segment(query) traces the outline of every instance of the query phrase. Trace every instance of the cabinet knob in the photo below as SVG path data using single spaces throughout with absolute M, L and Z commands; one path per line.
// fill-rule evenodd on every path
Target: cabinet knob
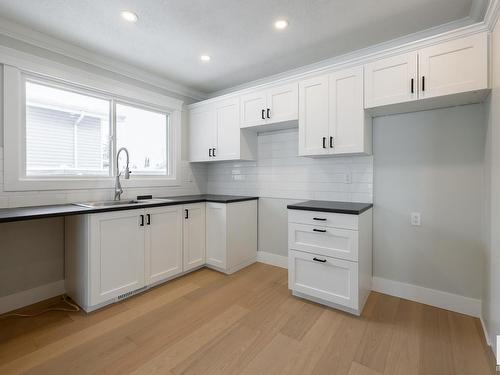
M 267 118 L 270 119 L 271 118 L 270 115 L 270 110 L 268 107 L 267 112 Z
M 314 228 L 313 231 L 316 232 L 325 233 L 326 231 L 326 229 L 318 229 Z
M 335 147 L 333 145 L 333 138 L 334 137 L 330 136 L 330 142 L 329 140 L 330 145 L 330 149 L 331 148 Z
M 142 228 L 144 225 L 144 215 L 140 215 L 140 224 L 139 224 Z
M 425 91 L 425 76 L 422 76 L 422 91 Z
M 265 111 L 266 110 L 262 109 L 261 116 L 264 121 L 265 119 Z
M 212 152 L 212 156 L 215 157 L 216 157 L 216 153 L 215 152 L 216 148 L 211 149 L 214 150 Z
M 185 209 L 185 219 L 188 219 L 189 217 L 189 210 L 187 209 Z
M 323 137 L 322 140 L 322 147 L 325 148 L 326 148 L 326 137 Z
M 209 157 L 212 157 L 212 150 L 213 149 L 209 148 Z

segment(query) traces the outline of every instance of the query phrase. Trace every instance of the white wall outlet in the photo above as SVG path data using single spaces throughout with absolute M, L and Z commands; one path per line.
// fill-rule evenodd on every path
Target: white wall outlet
M 344 183 L 347 184 L 351 184 L 352 182 L 352 176 L 350 172 L 346 172 L 344 175 Z
M 412 226 L 421 226 L 421 214 L 417 212 L 412 212 L 410 216 L 410 222 Z

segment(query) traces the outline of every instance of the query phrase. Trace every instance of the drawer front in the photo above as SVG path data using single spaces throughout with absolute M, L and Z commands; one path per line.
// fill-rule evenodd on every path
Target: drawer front
M 295 223 L 313 225 L 318 225 L 330 227 L 347 229 L 358 230 L 358 215 L 343 214 L 323 212 L 296 210 L 288 209 L 288 221 Z
M 354 309 L 358 308 L 358 263 L 312 254 L 291 250 L 289 250 L 289 288 L 302 293 L 334 303 Z
M 297 250 L 337 258 L 354 261 L 358 261 L 358 231 L 326 227 L 289 223 L 288 228 L 289 242 L 288 240 L 289 249 Z

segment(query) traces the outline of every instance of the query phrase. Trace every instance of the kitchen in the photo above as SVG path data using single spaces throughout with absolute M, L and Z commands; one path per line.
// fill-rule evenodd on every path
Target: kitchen
M 216 10 L 180 4 L 124 5 L 117 1 L 90 7 L 57 3 L 17 5 L 12 1 L 1 1 L 0 41 L 2 132 L 0 212 L 1 263 L 0 270 L 0 373 L 104 372 L 213 373 L 472 373 L 494 373 L 500 320 L 497 268 L 500 254 L 495 228 L 498 222 L 498 161 L 499 1 L 439 0 L 431 11 L 415 0 L 392 11 L 388 3 L 376 10 L 362 1 L 363 10 L 334 1 L 308 4 L 272 2 L 273 13 L 260 20 L 257 5 L 221 4 L 244 19 L 255 34 L 245 51 L 241 43 L 246 31 L 237 28 L 238 16 L 227 21 L 235 35 L 216 27 L 224 24 Z M 359 37 L 350 39 L 328 23 L 326 13 L 338 20 L 359 15 Z M 362 33 L 372 13 L 378 24 L 388 21 L 388 29 L 374 27 L 371 39 Z M 166 50 L 150 48 L 183 29 L 182 37 Z M 321 49 L 320 30 L 337 42 L 329 51 Z M 85 35 L 95 10 L 101 11 L 97 29 Z M 204 11 L 214 15 L 195 27 L 188 17 L 201 17 Z M 160 22 L 159 15 L 165 15 L 178 29 Z M 129 53 L 118 48 L 130 38 Z M 229 58 L 229 45 L 240 54 Z M 213 43 L 223 36 L 228 46 Z M 36 19 L 40 11 L 48 14 L 45 20 Z M 70 25 L 81 12 L 83 21 Z

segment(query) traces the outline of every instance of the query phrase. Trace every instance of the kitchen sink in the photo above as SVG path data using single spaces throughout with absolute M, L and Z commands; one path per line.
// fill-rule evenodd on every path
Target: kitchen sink
M 102 201 L 89 202 L 77 203 L 73 203 L 73 205 L 89 208 L 103 208 L 121 206 L 131 206 L 141 204 L 148 204 L 161 203 L 171 201 L 167 199 L 146 199 L 144 200 L 120 200 L 114 201 L 116 200 Z

